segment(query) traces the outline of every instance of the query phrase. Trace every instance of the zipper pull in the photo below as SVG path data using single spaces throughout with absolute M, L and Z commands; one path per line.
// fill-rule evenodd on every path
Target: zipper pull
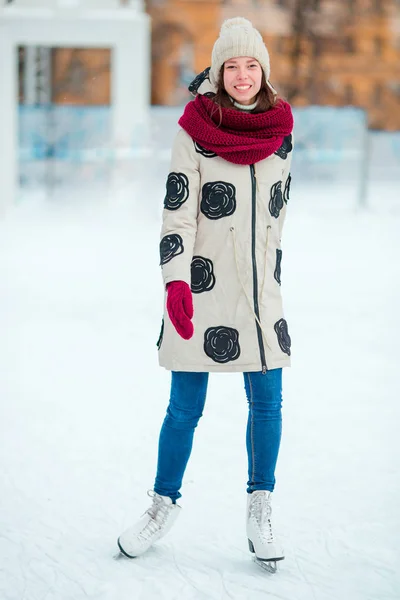
M 267 371 L 267 366 L 265 365 L 263 365 L 262 370 L 262 374 L 265 375 Z

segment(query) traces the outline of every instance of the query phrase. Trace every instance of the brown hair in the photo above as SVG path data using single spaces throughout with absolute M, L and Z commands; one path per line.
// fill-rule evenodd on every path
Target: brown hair
M 280 97 L 271 90 L 267 83 L 264 71 L 262 71 L 262 78 L 261 87 L 256 97 L 257 101 L 257 106 L 250 113 L 258 113 L 265 112 L 276 105 L 280 101 Z M 219 74 L 217 85 L 217 91 L 213 99 L 216 104 L 220 107 L 227 108 L 233 108 L 232 102 L 224 87 L 223 79 L 224 69 L 224 65 L 222 65 Z

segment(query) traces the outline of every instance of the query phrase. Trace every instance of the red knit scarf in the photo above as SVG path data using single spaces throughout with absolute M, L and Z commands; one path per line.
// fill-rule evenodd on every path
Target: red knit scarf
M 293 118 L 291 108 L 287 102 L 280 100 L 274 107 L 263 113 L 249 113 L 229 108 L 221 108 L 222 116 L 219 108 L 213 100 L 199 93 L 195 99 L 187 104 L 183 114 L 179 121 L 179 125 L 203 148 L 216 154 L 227 161 L 237 164 L 248 165 L 253 164 L 270 156 L 279 149 L 283 142 L 284 137 L 290 134 L 293 128 Z

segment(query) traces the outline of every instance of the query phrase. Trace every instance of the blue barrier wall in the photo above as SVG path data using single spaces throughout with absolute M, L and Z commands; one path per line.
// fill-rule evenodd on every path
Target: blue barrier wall
M 372 176 L 383 177 L 388 175 L 400 177 L 400 133 L 369 133 L 366 128 L 366 114 L 360 109 L 349 107 L 344 108 L 328 107 L 306 107 L 294 109 L 296 149 L 293 162 L 293 171 L 299 179 L 316 180 L 360 179 L 367 164 L 376 171 Z M 21 164 L 22 182 L 29 180 L 29 164 L 51 160 L 57 162 L 90 164 L 119 159 L 118 153 L 111 143 L 111 107 L 85 107 L 50 105 L 46 106 L 19 106 L 19 153 Z M 162 155 L 166 160 L 177 125 L 183 107 L 151 107 L 149 122 L 134 133 L 130 152 L 124 152 L 124 158 Z

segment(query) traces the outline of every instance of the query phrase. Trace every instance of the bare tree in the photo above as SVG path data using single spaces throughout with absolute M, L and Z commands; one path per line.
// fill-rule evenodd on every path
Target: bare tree
M 320 87 L 319 76 L 321 72 L 320 59 L 329 42 L 334 43 L 342 31 L 346 21 L 349 17 L 348 4 L 326 0 L 292 0 L 290 8 L 292 15 L 292 46 L 290 54 L 291 68 L 291 80 L 287 87 L 287 97 L 292 102 L 298 95 L 306 95 L 308 102 L 312 104 L 318 102 L 319 91 Z M 301 67 L 305 60 L 308 64 L 307 73 L 304 78 Z

